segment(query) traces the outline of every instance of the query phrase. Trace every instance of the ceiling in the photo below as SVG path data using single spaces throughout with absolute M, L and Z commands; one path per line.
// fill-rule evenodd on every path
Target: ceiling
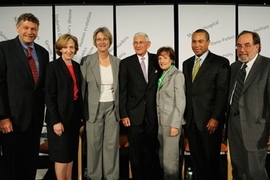
M 11 2 L 6 1 L 0 6 L 5 5 L 29 5 L 50 4 L 170 4 L 174 3 L 179 4 L 177 3 L 192 4 L 242 4 L 251 4 L 266 5 L 270 5 L 270 4 L 269 0 L 41 0 L 34 2 L 32 1 L 34 0 L 14 0 Z

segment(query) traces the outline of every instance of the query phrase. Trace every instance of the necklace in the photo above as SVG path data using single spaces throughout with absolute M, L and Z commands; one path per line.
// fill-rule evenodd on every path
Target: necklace
M 99 56 L 98 60 L 99 58 L 99 64 L 103 66 L 108 67 L 110 64 L 109 54 L 105 59 L 101 59 Z

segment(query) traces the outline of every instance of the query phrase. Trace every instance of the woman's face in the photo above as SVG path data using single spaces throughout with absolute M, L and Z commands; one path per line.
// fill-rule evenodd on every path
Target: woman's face
M 66 61 L 71 60 L 75 54 L 76 50 L 75 49 L 75 44 L 73 40 L 71 39 L 69 39 L 65 47 L 63 47 L 60 51 L 62 54 L 62 59 Z
M 173 62 L 174 61 L 170 58 L 169 53 L 163 51 L 163 53 L 162 51 L 158 57 L 158 62 L 161 69 L 165 71 L 168 70 Z
M 110 41 L 108 37 L 103 34 L 102 32 L 98 32 L 100 33 L 97 33 L 96 38 L 96 46 L 98 50 L 98 51 L 105 52 L 103 51 L 108 51 L 108 50 L 110 46 Z

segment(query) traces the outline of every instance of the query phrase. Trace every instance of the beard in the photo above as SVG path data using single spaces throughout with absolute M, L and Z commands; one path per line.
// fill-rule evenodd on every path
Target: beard
M 242 62 L 243 63 L 245 63 L 249 61 L 249 60 L 248 56 L 246 59 L 242 59 L 238 57 L 238 60 Z
M 242 54 L 238 55 L 238 60 L 242 62 L 243 63 L 245 63 L 249 61 L 251 59 L 247 56 L 244 60 L 243 57 L 242 59 L 240 55 Z M 245 55 L 246 55 L 246 54 L 245 53 Z

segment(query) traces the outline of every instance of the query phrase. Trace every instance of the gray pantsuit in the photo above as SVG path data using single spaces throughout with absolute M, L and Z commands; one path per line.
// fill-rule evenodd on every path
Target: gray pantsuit
M 100 102 L 101 90 L 101 77 L 99 65 L 98 54 L 94 53 L 81 59 L 81 69 L 83 78 L 82 85 L 82 94 L 84 98 L 85 107 L 87 146 L 87 165 L 88 177 L 92 180 L 101 180 L 102 178 L 106 180 L 115 180 L 119 179 L 119 127 L 118 120 L 120 119 L 119 114 L 119 100 L 118 76 L 120 59 L 111 55 L 109 56 L 112 70 L 113 82 L 112 89 L 113 87 L 113 97 L 114 101 L 108 102 Z
M 97 114 L 96 121 L 93 123 L 88 121 L 86 124 L 87 138 L 87 148 L 88 154 L 87 163 L 88 175 L 90 179 L 97 180 L 101 179 L 103 173 L 104 179 L 113 180 L 119 179 L 119 152 L 118 147 L 119 143 L 119 125 L 117 121 L 115 121 L 116 118 L 114 112 L 115 108 L 114 106 L 114 102 L 100 102 Z
M 184 124 L 184 120 L 183 118 L 185 107 L 185 89 L 184 76 L 176 67 L 172 67 L 167 74 L 164 79 L 160 87 L 157 92 L 157 101 L 158 125 L 158 138 L 160 145 L 159 155 L 161 167 L 163 168 L 164 172 L 164 180 L 179 180 L 179 141 L 181 132 L 182 124 Z M 172 137 L 170 133 L 172 127 L 177 128 L 179 131 L 178 135 Z

